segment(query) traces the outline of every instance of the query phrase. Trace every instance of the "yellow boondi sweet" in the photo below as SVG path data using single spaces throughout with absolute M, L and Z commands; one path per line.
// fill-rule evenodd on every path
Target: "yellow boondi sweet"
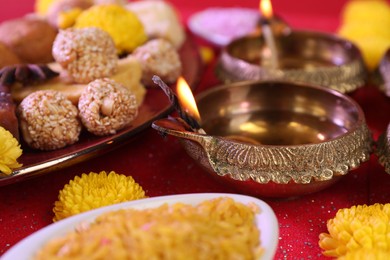
M 22 150 L 19 143 L 8 130 L 0 126 L 0 172 L 7 174 L 8 174 L 12 173 L 12 169 L 17 168 L 22 166 L 22 164 L 18 163 L 17 160 L 22 154 Z
M 113 4 L 109 4 L 105 5 L 96 5 L 82 12 L 77 18 L 74 26 L 77 28 L 90 27 L 98 27 L 104 30 L 110 34 L 114 41 L 118 51 L 118 53 L 130 53 L 137 47 L 143 44 L 147 39 L 147 37 L 141 22 L 135 14 L 122 6 Z
M 65 29 L 73 26 L 74 25 L 77 18 L 83 11 L 81 8 L 72 8 L 72 9 L 64 11 L 59 13 L 57 20 L 58 20 L 58 28 L 63 29 Z
M 55 216 L 52 221 L 57 221 L 76 214 L 100 207 L 122 202 L 145 198 L 145 193 L 141 186 L 131 177 L 116 173 L 112 171 L 108 174 L 104 171 L 97 173 L 91 172 L 88 174 L 82 174 L 82 177 L 77 176 L 67 184 L 64 187 L 60 192 L 58 198 L 53 209 Z
M 260 259 L 263 250 L 259 238 L 260 230 L 256 227 L 255 214 L 260 210 L 254 205 L 245 205 L 230 198 L 221 197 L 203 202 L 195 206 L 182 203 L 176 203 L 172 205 L 164 204 L 156 208 L 138 209 L 124 209 L 105 213 L 99 216 L 91 223 L 83 223 L 74 231 L 48 242 L 36 255 L 34 259 L 227 259 Z
M 336 215 L 335 218 L 328 220 L 327 225 L 328 233 L 321 233 L 319 237 L 319 246 L 323 249 L 323 253 L 325 256 L 336 257 L 341 257 L 361 249 L 373 249 L 376 251 L 390 251 L 390 236 L 388 235 L 390 232 L 390 204 L 375 204 L 370 206 L 364 205 L 353 206 L 353 207 L 339 210 Z M 359 258 L 347 258 L 350 259 L 361 259 Z

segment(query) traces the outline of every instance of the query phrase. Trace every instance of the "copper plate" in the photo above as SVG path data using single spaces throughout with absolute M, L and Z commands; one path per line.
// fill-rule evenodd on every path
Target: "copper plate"
M 80 141 L 73 145 L 59 150 L 43 152 L 44 151 L 36 151 L 23 147 L 24 152 L 19 161 L 24 166 L 17 169 L 10 175 L 0 174 L 0 185 L 4 185 L 12 183 L 36 176 L 66 167 L 109 151 L 120 146 L 131 140 L 137 134 L 148 127 L 155 120 L 165 116 L 172 111 L 172 107 L 169 101 L 161 90 L 157 88 L 155 89 L 148 89 L 145 99 L 139 110 L 139 115 L 130 127 L 122 130 L 114 135 L 103 137 L 99 137 L 83 132 L 80 137 Z M 197 85 L 200 79 L 202 71 L 202 63 L 196 45 L 189 37 L 179 51 L 183 67 L 183 76 L 189 84 L 193 88 Z

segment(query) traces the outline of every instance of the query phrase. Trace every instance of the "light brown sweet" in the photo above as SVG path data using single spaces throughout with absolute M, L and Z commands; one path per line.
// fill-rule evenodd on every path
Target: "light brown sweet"
M 174 83 L 181 74 L 182 70 L 182 65 L 180 59 L 180 57 L 178 53 L 171 43 L 164 39 L 154 39 L 139 47 L 134 51 L 132 55 L 141 63 L 142 69 L 142 81 L 145 85 L 150 87 L 155 86 L 152 80 L 153 75 L 158 75 L 166 84 Z
M 88 83 L 98 78 L 109 77 L 114 74 L 117 68 L 118 59 L 115 44 L 109 34 L 101 29 L 92 27 L 77 29 L 73 27 L 59 32 L 54 42 L 52 52 L 55 59 L 67 72 L 72 79 L 77 83 Z
M 0 42 L 0 69 L 6 66 L 18 64 L 22 63 L 21 62 L 17 55 L 9 48 L 4 44 Z
M 81 125 L 79 121 L 77 108 L 60 92 L 51 90 L 46 90 L 44 91 L 36 91 L 28 96 L 19 104 L 17 112 L 19 117 L 21 132 L 24 140 L 31 148 L 42 150 L 55 150 L 72 144 L 78 141 L 81 129 Z
M 88 84 L 88 85 L 81 94 L 78 104 L 79 114 L 81 121 L 88 131 L 99 136 L 114 134 L 119 130 L 129 125 L 138 114 L 138 105 L 134 94 L 121 84 L 106 78 L 104 79 L 98 79 Z
M 177 49 L 181 47 L 185 40 L 186 36 L 184 28 L 180 20 L 179 13 L 168 1 L 142 0 L 144 1 L 130 1 L 126 6 L 126 8 L 135 13 L 139 18 L 144 26 L 146 32 L 149 38 L 163 38 L 167 40 Z
M 6 21 L 0 24 L 0 42 L 4 43 L 8 47 L 25 63 L 47 63 L 53 61 L 53 59 L 51 51 L 53 42 L 57 34 L 57 30 L 51 26 L 47 21 L 35 16 L 26 16 L 24 17 Z
M 39 84 L 21 86 L 21 84 L 14 84 L 11 89 L 12 96 L 15 102 L 21 102 L 25 97 L 34 92 L 40 90 L 50 90 L 50 89 L 58 91 L 64 94 L 73 104 L 77 105 L 80 96 L 82 92 L 87 85 L 79 83 L 74 83 L 70 77 L 63 71 L 58 63 L 52 63 L 48 66 L 53 70 L 61 73 L 59 77 L 56 77 Z M 118 67 L 116 73 L 110 77 L 112 79 L 120 83 L 125 86 L 136 95 L 136 97 L 138 104 L 142 103 L 146 93 L 146 89 L 141 83 L 142 72 L 140 63 L 132 56 L 128 56 L 118 61 Z

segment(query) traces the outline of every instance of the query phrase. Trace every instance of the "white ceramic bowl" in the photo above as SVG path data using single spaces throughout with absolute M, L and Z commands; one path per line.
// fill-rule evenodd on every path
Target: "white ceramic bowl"
M 279 232 L 277 219 L 271 207 L 263 201 L 253 197 L 242 195 L 219 193 L 200 193 L 196 194 L 174 195 L 150 198 L 117 204 L 89 211 L 54 223 L 36 232 L 22 240 L 6 252 L 1 258 L 2 260 L 31 259 L 34 254 L 46 243 L 53 238 L 62 236 L 72 230 L 82 222 L 91 221 L 103 213 L 124 208 L 130 208 L 141 209 L 157 207 L 165 203 L 172 204 L 179 202 L 196 205 L 203 201 L 219 197 L 228 197 L 232 198 L 236 201 L 246 204 L 250 202 L 259 206 L 261 212 L 256 215 L 256 222 L 260 232 L 261 245 L 265 250 L 261 260 L 272 260 L 275 253 L 278 241 L 278 236 Z

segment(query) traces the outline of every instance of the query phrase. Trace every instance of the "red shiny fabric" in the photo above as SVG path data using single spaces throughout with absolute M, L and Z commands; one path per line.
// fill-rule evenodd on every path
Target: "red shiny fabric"
M 149 128 L 138 135 L 126 145 L 99 157 L 85 161 L 71 167 L 8 186 L 0 187 L 0 255 L 28 235 L 52 223 L 53 214 L 52 209 L 59 192 L 74 176 L 89 172 L 110 171 L 130 175 L 142 186 L 150 197 L 173 194 L 209 192 L 237 192 L 218 182 L 198 166 L 184 151 L 177 138 L 169 136 L 163 138 L 154 130 Z M 376 156 L 372 155 L 370 160 L 348 174 L 330 188 L 313 194 L 291 199 L 275 199 L 263 198 L 275 211 L 280 227 L 279 243 L 275 259 L 324 259 L 318 244 L 318 234 L 327 231 L 326 222 L 335 215 L 338 209 L 350 207 L 357 204 L 389 203 L 390 199 L 388 188 L 390 184 L 390 177 L 378 163 Z M 335 32 L 339 25 L 341 9 L 345 1 L 334 0 L 323 2 L 304 0 L 297 1 L 281 0 L 273 0 L 274 12 L 283 18 L 294 28 Z M 375 139 L 384 131 L 390 120 L 390 100 L 375 87 L 368 85 L 350 94 L 361 106 L 365 113 L 366 119 Z M 171 1 L 180 12 L 183 22 L 187 21 L 188 17 L 195 12 L 211 6 L 241 6 L 257 8 L 258 1 L 224 1 L 220 0 L 198 1 L 176 1 Z M 33 10 L 33 0 L 5 0 L 0 11 L 0 20 L 17 17 Z M 206 67 L 196 94 L 219 83 L 214 74 L 214 61 Z M 206 44 L 202 40 L 194 38 L 200 44 Z M 215 49 L 217 55 L 219 49 Z

